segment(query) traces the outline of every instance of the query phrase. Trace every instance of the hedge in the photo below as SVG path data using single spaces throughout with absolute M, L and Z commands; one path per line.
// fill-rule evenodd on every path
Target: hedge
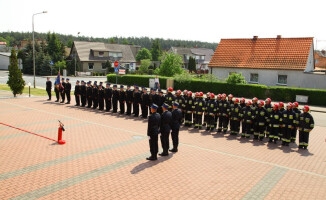
M 241 97 L 251 98 L 256 97 L 260 99 L 264 99 L 269 96 L 272 100 L 288 102 L 292 102 L 296 100 L 296 95 L 301 95 L 308 96 L 308 104 L 313 105 L 317 105 L 326 106 L 326 90 L 318 89 L 305 89 L 301 88 L 281 87 L 269 87 L 264 85 L 244 84 L 228 84 L 224 82 L 210 82 L 194 79 L 196 80 L 186 81 L 184 82 L 174 81 L 174 89 L 177 90 L 179 89 L 182 90 L 186 89 L 194 92 L 198 91 L 207 92 L 212 92 L 216 94 L 221 93 L 225 93 L 227 94 L 232 93 L 234 96 Z M 149 78 L 155 78 L 155 76 L 131 75 L 125 75 L 123 76 L 118 76 L 118 83 L 129 85 L 137 84 L 139 86 L 149 86 Z M 166 81 L 170 77 L 159 77 L 160 79 L 161 88 L 166 88 Z M 115 79 L 116 75 L 110 73 L 107 77 L 108 82 L 115 83 Z

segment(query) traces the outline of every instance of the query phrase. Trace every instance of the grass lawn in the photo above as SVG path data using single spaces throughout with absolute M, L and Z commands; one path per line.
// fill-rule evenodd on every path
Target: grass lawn
M 30 89 L 31 95 L 36 96 L 47 96 L 47 93 L 45 89 L 40 89 L 31 87 Z M 11 91 L 8 85 L 4 84 L 6 85 L 0 84 L 0 90 Z M 28 86 L 25 86 L 24 90 L 23 91 L 24 94 L 29 94 L 29 90 Z M 55 97 L 55 94 L 53 90 L 52 93 L 51 91 L 53 97 L 54 95 Z M 73 94 L 73 93 L 74 92 L 70 93 Z

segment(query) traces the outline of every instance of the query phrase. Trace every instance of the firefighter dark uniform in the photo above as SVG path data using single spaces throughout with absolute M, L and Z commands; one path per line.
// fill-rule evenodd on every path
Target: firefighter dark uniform
M 280 124 L 280 126 L 279 139 L 282 140 L 283 135 L 285 131 L 285 125 L 282 121 Z M 281 113 L 281 114 L 285 111 L 284 107 L 284 103 L 282 102 L 280 102 L 279 105 L 279 109 Z
M 169 111 L 172 111 L 172 105 L 175 100 L 175 97 L 172 93 L 173 89 L 171 88 L 168 89 L 168 94 L 166 94 L 165 99 L 165 104 L 166 102 L 169 106 Z
M 112 101 L 113 113 L 117 113 L 118 105 L 119 95 L 119 91 L 117 91 L 117 85 L 115 85 L 113 86 L 112 97 Z
M 192 114 L 193 112 L 194 100 L 192 96 L 192 92 L 190 92 L 192 91 L 188 92 L 188 96 L 185 101 L 185 106 L 186 104 L 185 111 L 185 126 L 191 127 L 193 120 L 193 114 Z
M 158 102 L 157 106 L 158 104 L 158 108 L 157 112 L 160 114 L 164 113 L 163 112 L 162 107 L 165 101 L 165 96 L 164 96 L 162 91 L 160 89 L 158 90 L 159 92 L 158 98 Z
M 223 132 L 226 133 L 228 128 L 228 123 L 229 123 L 228 119 L 228 115 L 230 111 L 230 109 L 229 102 L 224 99 L 224 100 L 222 99 L 219 103 L 218 108 L 219 106 L 219 120 L 218 131 L 216 132 L 221 132 L 223 126 Z
M 164 110 L 162 115 L 161 118 L 160 133 L 161 131 L 161 142 L 163 150 L 164 151 L 160 154 L 158 154 L 162 156 L 166 156 L 168 155 L 169 147 L 169 137 L 171 129 L 170 125 L 172 118 L 172 114 L 170 111 L 166 110 Z M 165 103 L 163 106 L 166 109 L 170 108 L 169 107 L 169 105 Z
M 172 119 L 170 125 L 172 130 L 171 134 L 173 146 L 173 149 L 169 150 L 172 152 L 176 152 L 178 151 L 179 137 L 179 130 L 182 123 L 182 111 L 179 109 L 177 108 L 181 105 L 177 102 L 174 102 L 173 107 L 176 109 L 173 109 L 172 114 Z
M 59 101 L 60 95 L 59 97 L 60 90 L 59 92 L 60 88 L 59 90 L 60 86 L 60 84 L 56 85 L 54 85 L 54 90 L 56 95 L 56 99 L 58 99 L 54 102 L 59 102 Z
M 299 127 L 299 117 L 301 113 L 301 112 L 298 108 L 299 105 L 298 102 L 294 102 L 293 104 L 294 108 L 293 106 L 293 111 L 295 112 L 296 118 L 296 122 L 295 127 L 292 131 L 291 136 L 291 142 L 293 142 L 293 144 L 296 140 L 297 130 L 298 125 Z
M 216 100 L 216 110 L 215 121 L 214 128 L 218 128 L 217 127 L 219 116 L 219 104 L 221 100 L 221 94 L 218 94 Z
M 137 90 L 139 89 L 137 85 L 136 87 L 133 95 L 133 107 L 134 117 L 138 117 L 139 115 L 139 105 L 141 102 L 141 93 Z
M 106 110 L 107 112 L 111 110 L 112 93 L 112 89 L 110 87 L 110 83 L 108 83 L 107 82 L 106 87 L 104 91 L 105 102 Z
M 120 114 L 124 114 L 125 112 L 125 106 L 126 96 L 126 92 L 124 90 L 124 86 L 122 85 L 120 86 L 119 97 L 119 102 L 120 110 Z
M 64 82 L 64 78 L 62 78 L 60 90 L 59 89 L 62 101 L 59 103 L 64 103 L 65 99 L 65 87 L 66 83 Z
M 245 133 L 242 133 L 241 137 L 251 138 L 250 137 L 254 131 L 253 125 L 255 117 L 255 114 L 251 105 L 251 101 L 249 101 L 246 103 L 246 107 L 243 108 L 241 112 L 241 117 L 245 126 Z
M 143 88 L 143 94 L 141 96 L 141 104 L 142 114 L 142 118 L 147 118 L 148 114 L 149 98 L 149 94 L 148 96 L 147 89 L 145 88 Z
M 233 95 L 231 94 L 228 95 L 228 100 L 230 111 L 231 109 L 234 105 L 233 99 Z M 228 124 L 231 122 L 230 117 L 228 117 Z
M 270 122 L 270 121 L 269 117 L 272 111 L 271 100 L 272 99 L 268 98 L 265 100 L 265 104 L 264 106 L 266 110 L 267 114 L 266 125 L 266 132 L 265 130 L 266 137 L 270 137 L 269 136 L 271 130 L 271 127 L 269 126 Z
M 74 92 L 76 104 L 75 106 L 80 106 L 80 101 L 81 89 L 81 85 L 80 87 L 79 82 L 77 79 Z
M 291 141 L 291 135 L 292 131 L 295 127 L 296 123 L 296 118 L 295 113 L 292 109 L 292 105 L 290 102 L 287 106 L 287 110 L 283 111 L 282 116 L 282 120 L 285 126 L 284 129 L 285 129 L 284 134 L 282 140 L 282 145 L 289 146 L 289 144 Z
M 80 94 L 81 100 L 81 106 L 84 107 L 85 107 L 86 103 L 86 99 L 87 95 L 85 83 L 82 79 L 80 88 L 81 90 L 80 89 L 81 93 L 81 96 Z
M 200 129 L 202 128 L 202 124 L 203 116 L 205 109 L 205 102 L 203 98 L 203 93 L 200 93 L 200 94 L 196 102 L 195 103 L 195 116 L 194 120 L 195 124 L 194 128 L 198 128 Z
M 88 82 L 87 87 L 86 93 L 87 95 L 87 100 L 88 106 L 86 107 L 91 108 L 92 106 L 92 102 L 93 102 L 92 98 L 93 94 L 91 93 L 93 93 L 92 86 L 90 84 L 92 83 Z
M 126 102 L 127 110 L 126 115 L 131 115 L 132 108 L 133 96 L 133 91 L 131 90 L 129 85 L 127 86 L 126 97 Z
M 146 160 L 157 160 L 158 146 L 158 135 L 160 132 L 159 127 L 160 129 L 161 120 L 161 116 L 156 112 L 155 112 L 151 114 L 148 120 L 148 125 L 147 134 L 149 138 L 149 143 L 151 156 Z M 157 105 L 153 104 L 152 107 L 153 109 L 157 110 Z M 135 92 L 136 94 L 136 91 Z M 138 91 L 137 92 L 138 94 Z
M 181 95 L 181 91 L 178 91 L 179 95 L 176 96 L 175 102 L 178 102 L 179 106 L 177 107 L 181 110 L 182 114 L 185 107 L 185 100 L 183 96 Z M 182 120 L 181 125 L 184 121 L 184 119 L 182 116 L 181 122 Z
M 205 111 L 207 114 L 207 126 L 206 130 L 209 131 L 207 130 L 213 131 L 215 127 L 215 118 L 217 111 L 217 105 L 215 100 L 215 96 L 212 92 L 210 95 L 211 96 L 210 100 L 206 103 L 206 107 Z
M 298 126 L 299 132 L 299 148 L 302 148 L 307 149 L 309 141 L 309 134 L 314 127 L 314 120 L 312 116 L 309 112 L 309 106 L 304 106 L 303 111 L 304 112 L 299 115 L 299 128 Z
M 266 109 L 262 106 L 264 106 L 264 102 L 262 101 L 258 103 L 260 104 L 256 109 L 255 114 L 256 127 L 254 134 L 254 139 L 259 139 L 261 142 L 264 139 L 265 135 L 266 125 L 266 121 L 268 117 L 268 113 Z M 261 105 L 261 108 L 260 106 Z
M 71 89 L 71 85 L 68 81 L 70 80 L 68 78 L 66 79 L 67 81 L 64 88 L 65 95 L 67 96 L 67 103 L 65 104 L 70 104 L 71 99 L 70 95 Z
M 204 117 L 204 121 L 203 126 L 206 126 L 207 127 L 206 130 L 207 130 L 211 127 L 209 126 L 211 125 L 207 126 L 208 124 L 208 116 L 207 109 L 207 105 L 209 102 L 211 97 L 210 93 L 207 93 L 206 96 L 205 100 L 204 98 L 205 103 L 206 107 L 205 105 Z
M 154 90 L 155 89 L 151 88 L 149 94 L 148 93 L 149 98 L 149 102 L 148 106 L 149 104 L 148 108 L 150 115 L 151 113 L 151 107 L 150 104 L 151 106 L 154 102 L 154 98 L 156 98 L 154 96 L 155 92 L 154 94 Z
M 241 121 L 241 134 L 244 135 L 245 135 L 246 127 L 245 128 L 246 123 L 242 120 Z M 245 101 L 245 98 L 242 97 L 240 101 L 241 113 L 243 109 L 244 108 L 246 107 Z
M 51 100 L 51 93 L 52 87 L 52 83 L 49 79 L 48 77 L 48 80 L 46 82 L 46 89 L 49 99 L 47 100 Z
M 274 104 L 273 110 L 269 116 L 270 122 L 269 126 L 271 127 L 271 131 L 269 137 L 269 142 L 273 142 L 273 140 L 275 144 L 279 138 L 280 126 L 280 125 L 282 122 L 282 115 L 280 111 L 278 109 L 278 104 Z
M 185 118 L 186 110 L 185 112 L 186 103 L 185 102 L 188 96 L 187 93 L 188 95 L 188 91 L 186 90 L 184 90 L 183 95 L 181 95 L 183 98 L 184 99 L 184 103 L 181 109 L 182 113 L 182 123 L 185 123 Z
M 98 98 L 99 110 L 104 110 L 104 90 L 102 85 L 100 85 L 98 91 Z
M 233 102 L 233 105 L 230 109 L 229 117 L 230 119 L 230 125 L 231 135 L 235 135 L 239 134 L 240 129 L 241 113 L 241 108 L 239 104 L 239 100 L 237 99 Z
M 92 95 L 93 105 L 93 109 L 96 109 L 98 106 L 98 89 L 96 83 L 95 85 L 95 81 L 92 89 Z

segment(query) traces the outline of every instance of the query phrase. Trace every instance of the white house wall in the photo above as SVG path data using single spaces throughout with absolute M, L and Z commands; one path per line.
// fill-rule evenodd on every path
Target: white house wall
M 313 45 L 312 43 L 310 50 L 308 58 L 305 72 L 312 72 L 314 69 L 314 56 Z
M 245 69 L 225 68 L 220 67 L 212 69 L 212 73 L 216 76 L 221 80 L 225 80 L 228 76 L 230 72 L 240 73 L 244 76 L 246 81 L 250 84 L 250 73 L 258 73 L 258 84 L 270 86 L 278 86 L 277 81 L 278 83 L 278 75 L 287 75 L 287 87 L 311 88 L 316 89 L 326 89 L 326 75 L 305 73 L 301 71 L 289 70 L 273 70 L 249 69 Z

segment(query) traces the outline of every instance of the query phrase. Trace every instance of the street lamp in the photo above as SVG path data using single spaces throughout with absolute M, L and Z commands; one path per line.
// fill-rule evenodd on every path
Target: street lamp
M 43 12 L 33 14 L 32 17 L 32 29 L 33 45 L 33 65 L 34 81 L 34 88 L 36 87 L 35 80 L 35 48 L 34 33 L 34 16 L 39 14 L 43 14 L 47 13 L 47 11 L 43 11 Z
M 77 52 L 75 44 L 74 43 L 75 51 L 75 78 L 77 76 L 76 65 L 77 65 L 76 62 L 76 56 Z M 78 39 L 79 37 L 80 31 L 79 33 L 78 31 Z

